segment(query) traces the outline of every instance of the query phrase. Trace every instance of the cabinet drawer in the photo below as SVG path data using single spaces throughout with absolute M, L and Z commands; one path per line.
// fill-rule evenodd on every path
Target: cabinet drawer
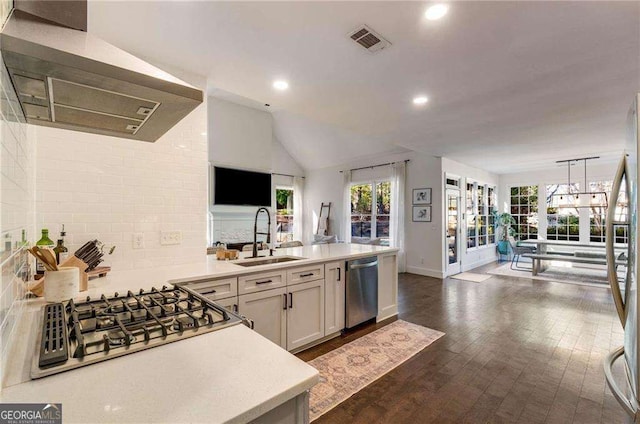
M 290 285 L 322 279 L 324 279 L 324 264 L 318 264 L 307 266 L 294 268 L 287 270 L 287 284 Z
M 199 293 L 212 300 L 216 300 L 236 296 L 238 293 L 238 280 L 237 277 L 229 278 L 206 280 L 198 280 L 179 284 L 185 286 Z
M 284 271 L 280 270 L 274 270 L 274 271 L 238 277 L 238 292 L 240 295 L 244 294 L 253 293 L 274 288 L 282 287 L 286 287 L 286 275 Z

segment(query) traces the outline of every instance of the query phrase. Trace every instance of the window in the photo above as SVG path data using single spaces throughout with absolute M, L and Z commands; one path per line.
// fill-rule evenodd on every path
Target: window
M 488 187 L 487 191 L 488 209 L 488 224 L 487 228 L 488 238 L 488 244 L 495 244 L 495 214 L 497 211 L 496 205 L 497 203 L 496 195 L 494 187 Z
M 495 210 L 496 199 L 495 198 L 495 188 L 475 183 L 467 183 L 466 190 L 466 212 L 467 234 L 467 248 L 469 249 L 495 243 L 494 223 L 494 219 L 492 214 Z
M 293 240 L 294 210 L 293 209 L 293 189 L 289 187 L 276 187 L 276 242 L 281 243 Z
M 475 248 L 477 245 L 477 230 L 476 226 L 475 203 L 475 192 L 473 183 L 467 183 L 466 190 L 466 213 L 467 235 L 467 249 Z
M 369 183 L 351 185 L 351 236 L 371 239 L 376 238 L 388 239 L 390 226 L 390 208 L 391 184 L 388 180 Z
M 604 205 L 604 195 L 600 194 L 594 194 L 590 200 L 589 212 L 590 230 L 590 242 L 605 242 L 605 221 L 607 208 Z M 606 192 L 608 199 L 612 186 L 612 181 L 589 182 L 589 192 Z
M 558 240 L 579 241 L 579 209 L 573 206 L 577 205 L 579 201 L 572 193 L 579 192 L 579 185 L 575 183 L 569 184 L 546 185 L 547 217 L 547 240 Z
M 510 211 L 515 221 L 514 229 L 515 231 L 514 238 L 517 240 L 538 239 L 538 185 L 510 187 Z
M 606 226 L 606 217 L 607 209 L 605 205 L 605 198 L 603 194 L 593 194 L 590 203 L 589 211 L 590 227 L 590 242 L 605 242 Z M 623 182 L 616 204 L 616 213 L 615 222 L 625 222 L 627 219 L 627 203 L 625 186 Z M 612 187 L 612 181 L 589 182 L 590 192 L 603 192 L 607 193 L 607 202 L 612 205 L 616 199 L 610 199 L 610 194 Z M 628 234 L 627 225 L 614 225 L 615 237 L 615 243 L 628 243 Z
M 478 238 L 477 242 L 478 246 L 483 246 L 487 244 L 487 237 L 488 211 L 487 198 L 485 195 L 485 186 L 477 186 L 477 216 L 476 221 Z

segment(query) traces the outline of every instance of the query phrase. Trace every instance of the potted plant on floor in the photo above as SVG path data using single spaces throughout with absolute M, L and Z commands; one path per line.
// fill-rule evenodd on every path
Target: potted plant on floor
M 515 225 L 515 220 L 511 214 L 506 212 L 504 213 L 500 213 L 494 212 L 494 220 L 497 232 L 498 230 L 500 238 L 497 247 L 498 253 L 501 255 L 508 255 L 510 247 L 509 236 L 513 236 L 515 232 L 513 225 Z

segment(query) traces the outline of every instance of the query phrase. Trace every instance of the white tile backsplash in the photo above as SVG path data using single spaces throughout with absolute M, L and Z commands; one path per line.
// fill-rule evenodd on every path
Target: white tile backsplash
M 28 129 L 4 64 L 0 57 L 0 359 L 0 381 L 4 382 L 4 371 L 6 367 L 9 350 L 15 335 L 18 321 L 22 314 L 26 289 L 25 285 L 30 273 L 30 259 L 24 247 L 23 232 L 27 241 L 33 242 L 35 235 L 35 148 L 34 133 Z M 0 1 L 0 22 L 4 22 L 12 2 Z
M 201 105 L 155 143 L 149 143 L 37 126 L 37 177 L 36 220 L 37 230 L 48 228 L 54 240 L 58 237 L 61 224 L 65 224 L 68 248 L 73 251 L 92 238 L 117 246 L 114 254 L 105 260 L 105 264 L 119 269 L 147 268 L 161 265 L 187 263 L 204 254 L 206 246 L 207 171 L 206 105 Z M 160 246 L 160 231 L 182 231 L 182 245 Z M 144 249 L 134 250 L 132 241 L 134 232 L 144 233 Z

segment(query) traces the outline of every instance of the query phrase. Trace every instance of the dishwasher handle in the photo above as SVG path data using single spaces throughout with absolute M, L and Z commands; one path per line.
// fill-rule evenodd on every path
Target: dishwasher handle
M 364 263 L 366 264 L 350 265 L 349 268 L 350 270 L 367 268 L 377 266 L 379 262 L 375 261 L 374 262 Z

